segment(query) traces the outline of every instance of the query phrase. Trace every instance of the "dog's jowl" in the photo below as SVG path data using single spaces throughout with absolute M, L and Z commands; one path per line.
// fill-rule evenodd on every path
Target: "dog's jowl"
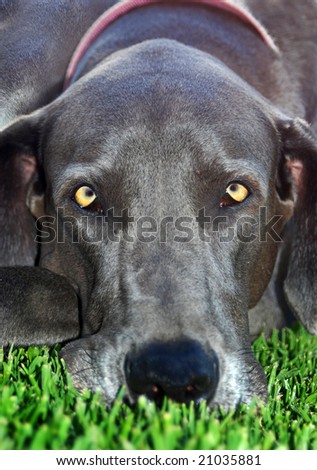
M 206 401 L 210 405 L 234 406 L 267 396 L 266 378 L 251 349 L 251 340 L 261 331 L 268 332 L 297 318 L 312 333 L 317 333 L 317 193 L 315 187 L 317 172 L 317 47 L 317 4 L 312 0 L 302 2 L 247 0 L 191 0 L 90 1 L 87 14 L 75 9 L 76 28 L 70 28 L 66 19 L 60 20 L 61 7 L 72 9 L 70 0 L 52 2 L 50 14 L 45 16 L 47 31 L 20 29 L 27 50 L 15 45 L 24 9 L 22 2 L 4 2 L 5 25 L 0 33 L 7 46 L 1 58 L 0 103 L 3 118 L 0 136 L 0 227 L 0 297 L 1 343 L 23 345 L 64 343 L 61 352 L 77 386 L 101 389 L 109 405 L 124 385 L 127 402 L 134 403 L 141 394 L 160 403 L 165 396 L 184 403 Z M 38 34 L 46 35 L 41 54 L 37 54 Z M 43 58 L 50 54 L 52 44 L 57 47 L 49 62 Z M 35 10 L 37 2 L 29 1 L 29 8 Z

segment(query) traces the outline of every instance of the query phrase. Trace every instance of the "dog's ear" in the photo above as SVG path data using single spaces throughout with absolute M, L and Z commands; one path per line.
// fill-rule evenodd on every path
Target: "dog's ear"
M 282 151 L 280 171 L 280 177 L 283 181 L 282 188 L 282 197 L 294 200 L 294 212 L 287 228 L 287 235 L 290 241 L 290 251 L 288 257 L 287 273 L 284 283 L 284 292 L 288 303 L 296 316 L 311 333 L 317 334 L 317 184 L 317 137 L 306 122 L 300 119 L 279 121 L 278 126 L 282 143 Z
M 80 332 L 80 322 L 77 296 L 72 286 L 68 284 L 67 279 L 46 269 L 26 266 L 24 267 L 10 267 L 0 268 L 0 346 L 8 346 L 12 343 L 19 346 L 38 345 L 44 344 L 51 345 L 59 342 L 77 338 Z
M 35 242 L 35 221 L 27 205 L 27 200 L 30 192 L 39 192 L 39 143 L 41 130 L 42 113 L 36 112 L 28 116 L 23 116 L 0 132 L 0 224 L 1 228 L 0 237 L 0 265 L 4 266 L 15 265 L 34 265 L 37 254 L 37 248 Z

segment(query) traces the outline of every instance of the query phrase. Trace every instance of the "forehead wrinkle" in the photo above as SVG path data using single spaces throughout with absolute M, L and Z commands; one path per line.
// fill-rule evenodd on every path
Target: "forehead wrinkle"
M 200 145 L 201 151 L 197 161 L 198 165 L 201 164 L 211 170 L 218 167 L 227 173 L 234 171 L 239 172 L 241 167 L 246 173 L 249 171 L 261 176 L 266 180 L 272 167 L 272 160 L 275 155 L 276 149 L 276 143 L 272 141 L 269 137 L 265 140 L 263 136 L 260 137 L 235 135 L 232 129 L 228 132 L 224 134 L 223 129 L 219 130 L 217 126 L 210 127 L 208 126 L 203 128 L 200 126 L 199 130 L 195 132 L 196 142 Z
M 241 151 L 229 156 L 227 151 L 220 146 L 207 154 L 205 150 L 196 163 L 198 170 L 202 164 L 202 171 L 206 170 L 208 175 L 212 175 L 211 179 L 219 182 L 219 181 L 228 179 L 230 180 L 223 182 L 228 182 L 235 179 L 237 180 L 246 178 L 247 179 L 254 180 L 265 195 L 269 180 L 272 175 L 272 168 L 270 164 L 270 158 L 262 158 L 254 155 L 246 156 L 250 153 L 246 152 L 243 156 Z
M 268 175 L 266 165 L 261 162 L 257 160 L 247 159 L 249 160 L 239 158 L 235 159 L 222 158 L 214 163 L 220 170 L 223 175 L 235 173 L 239 179 L 239 175 L 252 178 L 258 181 L 263 185 L 267 184 Z
M 56 182 L 53 188 L 53 197 L 57 199 L 62 192 L 65 186 L 66 185 L 77 180 L 77 181 L 81 179 L 87 183 L 95 181 L 105 175 L 106 172 L 110 170 L 110 166 L 107 161 L 94 161 L 89 164 L 75 163 L 70 164 L 58 174 Z

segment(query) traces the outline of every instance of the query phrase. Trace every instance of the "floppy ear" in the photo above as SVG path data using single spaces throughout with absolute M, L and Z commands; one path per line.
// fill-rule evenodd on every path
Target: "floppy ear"
M 39 267 L 6 267 L 0 269 L 0 346 L 8 346 L 12 343 L 18 346 L 39 345 L 45 344 L 50 345 L 59 342 L 77 338 L 80 332 L 80 322 L 77 296 L 73 288 L 64 277 Z
M 1 228 L 0 235 L 0 266 L 19 265 L 34 265 L 37 254 L 37 248 L 35 242 L 35 222 L 27 205 L 27 197 L 31 185 L 35 182 L 38 171 L 38 154 L 40 130 L 41 114 L 37 112 L 29 116 L 22 117 L 0 132 L 0 224 Z
M 291 248 L 288 258 L 287 274 L 284 283 L 284 292 L 288 303 L 296 316 L 311 333 L 317 334 L 317 183 L 317 137 L 306 122 L 300 119 L 281 122 L 278 125 L 282 141 L 282 171 L 284 179 L 284 196 L 294 198 L 294 213 L 287 229 Z

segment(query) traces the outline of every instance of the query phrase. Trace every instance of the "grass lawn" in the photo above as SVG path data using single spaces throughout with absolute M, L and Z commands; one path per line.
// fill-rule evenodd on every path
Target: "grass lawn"
M 279 339 L 277 333 L 268 341 L 261 337 L 254 343 L 255 354 L 263 365 L 269 380 L 269 401 L 267 405 L 259 407 L 255 405 L 228 412 L 211 411 L 202 404 L 198 410 L 167 402 L 161 411 L 141 400 L 133 411 L 118 400 L 111 410 L 106 410 L 100 397 L 89 392 L 79 393 L 73 388 L 63 362 L 58 357 L 58 348 L 45 348 L 13 349 L 6 355 L 0 348 L 0 449 L 211 449 L 317 449 L 317 337 L 312 337 L 301 328 L 296 330 L 284 330 Z

